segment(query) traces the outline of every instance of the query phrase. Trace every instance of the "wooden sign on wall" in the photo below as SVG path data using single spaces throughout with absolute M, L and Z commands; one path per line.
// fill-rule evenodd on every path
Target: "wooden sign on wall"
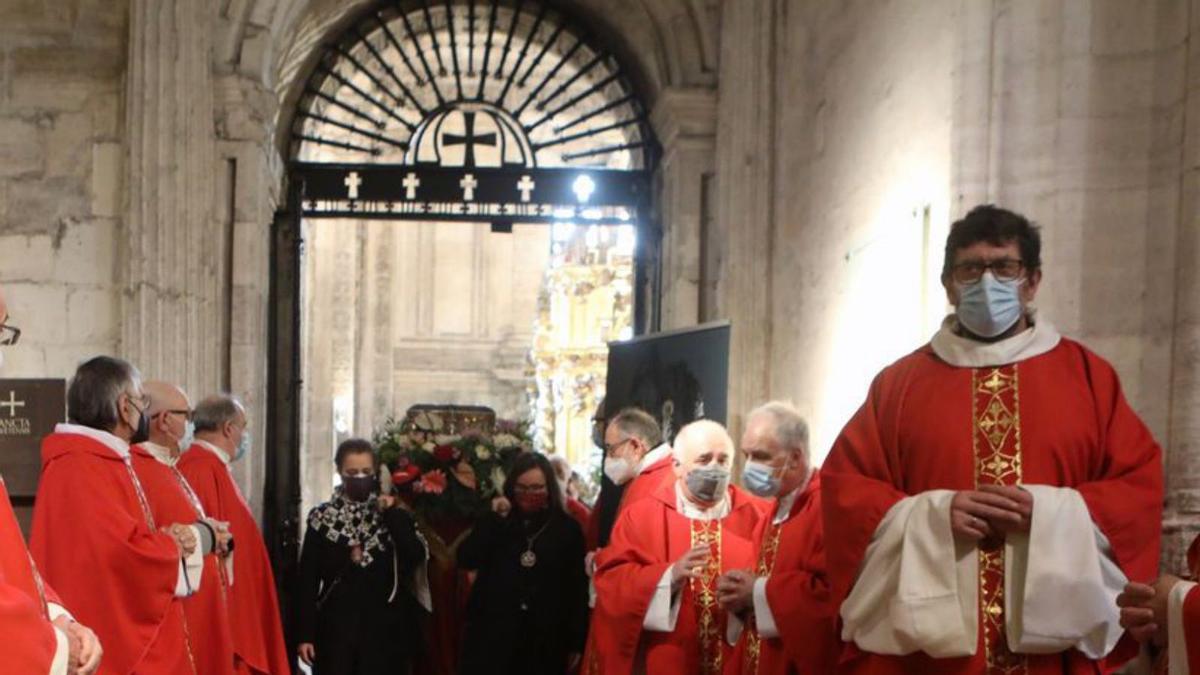
M 27 533 L 40 470 L 40 446 L 43 438 L 54 430 L 56 424 L 65 421 L 66 409 L 66 382 L 62 379 L 0 379 L 0 474 L 3 478 L 23 530 Z

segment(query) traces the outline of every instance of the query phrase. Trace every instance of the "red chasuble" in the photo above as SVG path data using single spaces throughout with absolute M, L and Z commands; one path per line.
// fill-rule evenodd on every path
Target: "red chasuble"
M 821 675 L 833 672 L 840 646 L 828 578 L 826 573 L 820 502 L 820 476 L 815 470 L 809 483 L 797 497 L 786 520 L 779 524 L 774 523 L 775 501 L 756 529 L 757 559 L 754 571 L 757 576 L 766 578 L 766 596 L 779 636 L 761 639 L 757 631 L 757 621 L 752 617 L 741 634 L 734 656 L 726 669 L 726 673 L 746 675 Z
M 633 673 L 635 665 L 644 660 L 644 673 L 682 673 L 708 675 L 721 672 L 732 651 L 726 640 L 726 613 L 716 605 L 716 578 L 727 570 L 751 568 L 754 563 L 753 535 L 761 516 L 761 503 L 735 487 L 730 489 L 731 511 L 725 519 L 708 521 L 691 520 L 677 511 L 675 482 L 663 482 L 651 496 L 626 506 L 619 516 L 609 545 L 598 554 L 596 577 L 597 603 L 593 616 L 595 647 L 587 671 L 609 675 Z M 642 625 L 657 585 L 669 567 L 695 545 L 711 545 L 714 555 L 702 578 L 687 581 L 681 589 L 679 618 L 672 632 L 646 631 Z
M 1182 622 L 1185 641 L 1189 673 L 1200 673 L 1200 585 L 1191 589 L 1185 597 L 1182 609 Z M 1191 543 L 1188 554 L 1188 564 L 1192 580 L 1200 579 L 1197 575 L 1200 571 L 1200 536 Z M 1160 672 L 1167 673 L 1165 657 Z
M 49 585 L 55 589 L 75 618 L 95 632 L 105 652 L 98 672 L 106 675 L 195 673 L 188 645 L 181 600 L 174 595 L 182 564 L 174 538 L 158 531 L 144 491 L 130 464 L 102 441 L 81 434 L 57 431 L 42 440 L 42 473 L 35 508 L 30 543 L 32 555 Z
M 10 504 L 4 481 L 0 477 L 0 636 L 4 636 L 4 667 L 15 673 L 49 673 L 57 646 L 57 640 L 53 626 L 48 617 L 47 604 L 43 583 L 27 551 L 25 542 Z
M 192 648 L 198 671 L 205 675 L 230 675 L 234 674 L 232 637 L 225 598 L 227 590 L 223 561 L 213 553 L 204 557 L 204 566 L 199 589 L 182 602 Z M 205 515 L 197 497 L 178 470 L 161 462 L 139 445 L 132 449 L 132 462 L 149 500 L 155 520 L 160 523 L 193 523 Z
M 928 345 L 883 370 L 872 384 L 867 399 L 839 436 L 822 470 L 828 568 L 837 604 L 848 595 L 871 538 L 885 513 L 903 497 L 937 489 L 962 490 L 985 484 L 1035 484 L 1073 488 L 1081 494 L 1093 521 L 1109 539 L 1116 562 L 1130 579 L 1147 582 L 1156 575 L 1161 531 L 1160 512 L 1163 495 L 1161 453 L 1151 435 L 1126 402 L 1112 366 L 1076 342 L 1064 338 L 1048 352 L 1002 367 L 975 368 L 955 367 L 941 360 Z M 1005 636 L 1004 555 L 1002 546 L 979 550 L 979 643 L 974 657 L 934 659 L 922 653 L 901 657 L 866 654 L 846 644 L 839 673 L 970 673 L 1005 674 L 1094 673 L 1099 666 L 1077 652 L 1030 656 L 1010 653 Z M 1120 645 L 1114 653 L 1128 653 Z
M 282 629 L 273 573 L 260 530 L 249 508 L 235 484 L 225 463 L 208 449 L 196 443 L 182 455 L 177 466 L 196 493 L 209 517 L 228 522 L 235 542 L 233 557 L 234 572 L 228 600 L 237 666 L 236 673 L 252 672 L 273 675 L 289 675 L 291 671 Z

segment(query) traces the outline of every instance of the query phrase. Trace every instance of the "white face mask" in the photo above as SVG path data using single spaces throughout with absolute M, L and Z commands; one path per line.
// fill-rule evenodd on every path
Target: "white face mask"
M 631 479 L 634 469 L 633 465 L 624 457 L 606 458 L 604 465 L 604 473 L 612 482 L 618 485 L 622 485 Z

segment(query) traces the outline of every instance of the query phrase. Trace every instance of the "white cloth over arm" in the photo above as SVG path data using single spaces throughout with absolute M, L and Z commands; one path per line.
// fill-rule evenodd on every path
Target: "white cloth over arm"
M 901 655 L 922 651 L 939 658 L 967 656 L 974 653 L 977 644 L 978 616 L 977 580 L 978 562 L 975 546 L 957 545 L 950 526 L 949 507 L 954 491 L 934 490 L 901 499 L 885 514 L 868 548 L 858 578 L 840 611 L 843 621 L 842 640 L 852 641 L 862 650 L 880 654 Z
M 660 632 L 673 632 L 677 624 L 681 606 L 681 597 L 679 592 L 672 589 L 672 571 L 669 566 L 658 582 L 643 621 L 643 626 L 646 630 Z
M 1114 648 L 1122 633 L 1116 598 L 1128 580 L 1113 560 L 1110 543 L 1095 525 L 1080 493 L 1074 489 L 1028 484 L 1025 488 L 1034 496 L 1030 535 L 1012 535 L 1006 540 L 1005 563 L 1006 631 L 1011 651 L 1028 654 L 1054 653 L 1073 648 L 1092 659 L 1102 658 Z
M 1183 618 L 1183 610 L 1184 602 L 1188 594 L 1198 584 L 1191 582 L 1180 582 L 1173 587 L 1168 597 L 1167 619 L 1168 629 L 1168 675 L 1190 675 L 1186 639 Z
M 204 554 L 199 543 L 197 543 L 192 553 L 182 558 L 180 564 L 180 570 L 175 590 L 175 596 L 183 598 L 190 596 L 199 590 L 203 571 Z M 201 536 L 196 525 L 188 526 L 197 542 L 199 542 Z
M 974 655 L 978 633 L 978 548 L 956 541 L 950 526 L 950 505 L 954 491 L 934 490 L 901 500 L 884 516 L 869 546 L 859 578 L 842 608 L 843 637 L 869 652 L 899 655 L 922 651 L 937 658 Z M 1072 489 L 1033 485 L 1024 487 L 1035 497 L 1031 534 L 1010 536 L 1005 545 L 1006 625 L 1010 649 L 1017 653 L 1053 653 L 1074 647 L 1091 658 L 1100 658 L 1112 650 L 1121 633 L 1115 599 L 1126 579 L 1112 560 L 1108 542 L 1095 526 L 1079 493 Z

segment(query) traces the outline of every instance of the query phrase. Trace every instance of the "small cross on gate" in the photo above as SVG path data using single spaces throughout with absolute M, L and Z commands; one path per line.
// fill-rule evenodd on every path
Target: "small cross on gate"
M 460 182 L 460 186 L 464 191 L 464 201 L 474 201 L 475 196 L 474 191 L 478 186 L 478 182 L 472 174 L 467 173 Z
M 8 401 L 0 401 L 0 408 L 5 408 L 6 406 L 9 410 L 9 417 L 15 417 L 16 408 L 21 407 L 22 409 L 26 405 L 24 401 L 18 401 L 15 395 L 15 391 L 10 390 L 10 395 Z
M 521 202 L 529 202 L 531 198 L 531 194 L 536 185 L 529 175 L 524 175 L 518 183 L 517 188 L 521 193 Z
M 414 173 L 409 172 L 406 176 L 402 183 L 403 186 L 406 190 L 406 200 L 414 200 L 416 197 L 416 190 L 421 184 L 421 182 Z
M 497 136 L 494 132 L 480 135 L 475 135 L 475 112 L 464 112 L 464 135 L 444 133 L 442 137 L 444 145 L 448 146 L 455 145 L 464 145 L 464 167 L 472 169 L 475 165 L 475 149 L 477 145 L 496 147 L 497 143 Z
M 362 180 L 358 173 L 354 171 L 351 171 L 344 180 L 344 184 L 348 189 L 348 198 L 353 200 L 358 198 L 358 187 L 362 184 Z

